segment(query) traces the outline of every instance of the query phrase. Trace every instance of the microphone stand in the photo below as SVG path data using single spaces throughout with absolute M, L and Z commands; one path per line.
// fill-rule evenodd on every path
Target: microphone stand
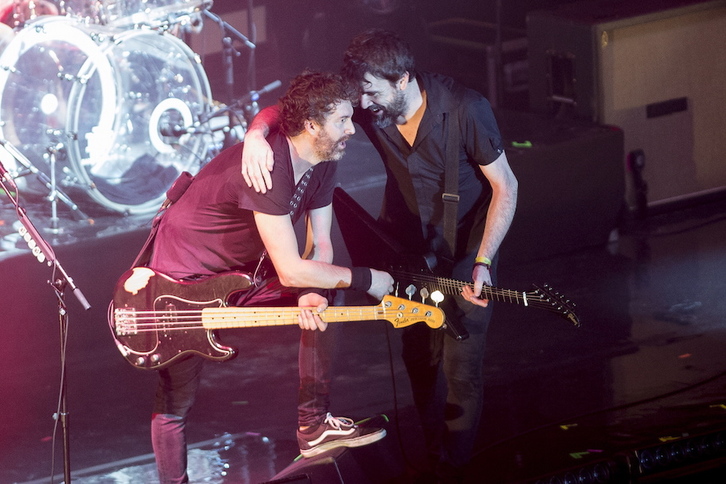
M 24 169 L 36 176 L 40 181 L 49 191 L 48 199 L 51 203 L 51 208 L 52 214 L 50 231 L 58 233 L 57 203 L 58 199 L 64 203 L 71 209 L 72 213 L 77 213 L 79 219 L 87 219 L 89 218 L 78 206 L 72 199 L 57 186 L 56 179 L 56 153 L 63 148 L 62 143 L 58 143 L 54 146 L 47 149 L 46 159 L 49 159 L 49 164 L 51 168 L 51 176 L 50 178 L 33 165 L 29 159 L 24 155 L 13 145 L 9 142 L 0 138 L 0 147 L 5 149 Z
M 38 261 L 52 267 L 52 277 L 49 283 L 53 288 L 58 302 L 58 310 L 60 333 L 60 343 L 61 377 L 58 413 L 54 414 L 54 419 L 61 424 L 63 439 L 64 473 L 65 483 L 71 483 L 70 466 L 70 450 L 68 426 L 66 363 L 66 346 L 68 330 L 68 319 L 67 308 L 64 301 L 64 290 L 68 286 L 86 311 L 91 307 L 80 289 L 74 284 L 73 279 L 69 276 L 56 257 L 52 248 L 44 239 L 28 217 L 25 210 L 20 206 L 17 187 L 9 173 L 0 161 L 0 186 L 14 205 L 21 225 L 19 232 Z
M 225 81 L 226 95 L 228 104 L 234 103 L 234 68 L 233 61 L 234 57 L 240 55 L 234 48 L 232 36 L 243 43 L 250 51 L 250 66 L 254 66 L 254 58 L 256 46 L 251 40 L 217 15 L 208 10 L 203 10 L 203 14 L 213 21 L 217 23 L 222 32 L 223 37 L 222 41 L 223 45 L 223 65 L 225 73 Z M 231 130 L 225 133 L 225 146 L 230 146 L 232 143 Z M 229 125 L 232 126 L 235 122 L 233 110 L 228 112 L 229 118 Z M 253 26 L 251 19 L 252 13 L 251 0 L 250 1 L 248 16 L 248 25 Z M 250 79 L 248 79 L 248 84 L 250 83 Z
M 227 101 L 232 104 L 234 97 L 234 77 L 233 58 L 240 53 L 234 49 L 232 35 L 244 44 L 251 52 L 250 56 L 254 56 L 256 45 L 247 37 L 217 15 L 208 10 L 204 10 L 203 14 L 219 25 L 223 35 L 222 44 L 223 42 L 223 66 L 225 70 L 225 81 Z

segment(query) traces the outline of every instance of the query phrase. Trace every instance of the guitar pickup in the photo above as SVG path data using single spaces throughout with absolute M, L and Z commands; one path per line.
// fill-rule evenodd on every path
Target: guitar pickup
M 115 331 L 118 336 L 136 335 L 138 332 L 136 312 L 135 308 L 115 308 L 114 315 Z

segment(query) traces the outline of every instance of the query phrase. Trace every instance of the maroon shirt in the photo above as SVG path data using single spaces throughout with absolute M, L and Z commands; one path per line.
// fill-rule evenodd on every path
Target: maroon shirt
M 243 146 L 242 142 L 225 150 L 202 168 L 182 197 L 167 210 L 160 223 L 149 266 L 176 279 L 197 275 L 209 275 L 230 270 L 249 269 L 250 263 L 256 262 L 265 250 L 255 223 L 253 211 L 274 215 L 283 215 L 290 212 L 290 202 L 296 189 L 287 140 L 283 135 L 274 132 L 268 138 L 274 153 L 275 163 L 272 173 L 273 189 L 262 195 L 246 185 L 240 171 L 240 163 Z M 305 211 L 323 207 L 331 203 L 336 180 L 335 174 L 337 166 L 335 162 L 324 162 L 315 166 L 296 214 L 300 215 Z

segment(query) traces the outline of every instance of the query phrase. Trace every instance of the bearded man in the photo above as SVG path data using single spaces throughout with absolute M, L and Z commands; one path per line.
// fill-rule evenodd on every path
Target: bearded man
M 336 163 L 344 154 L 346 140 L 355 132 L 352 120 L 354 97 L 338 75 L 308 72 L 296 77 L 280 101 L 281 130 L 268 136 L 277 168 L 273 175 L 275 188 L 262 195 L 246 185 L 239 170 L 242 143 L 227 149 L 201 169 L 182 196 L 163 213 L 153 246 L 149 267 L 178 279 L 195 280 L 230 270 L 240 270 L 254 274 L 254 287 L 232 303 L 239 305 L 294 305 L 323 311 L 328 304 L 327 292 L 305 288 L 363 290 L 378 300 L 391 291 L 393 280 L 388 273 L 361 267 L 350 268 L 333 265 L 333 248 L 330 235 Z M 329 368 L 331 341 L 325 324 L 315 312 L 305 308 L 300 315 L 301 338 L 299 360 L 300 383 L 297 438 L 303 457 L 310 457 L 340 446 L 352 447 L 366 445 L 385 437 L 385 429 L 357 427 L 349 418 L 331 416 L 329 410 Z M 161 484 L 187 482 L 185 425 L 200 383 L 203 359 L 194 355 L 177 360 L 161 371 L 152 420 L 152 441 Z M 307 219 L 307 246 L 301 258 L 294 227 L 295 220 L 304 215 Z

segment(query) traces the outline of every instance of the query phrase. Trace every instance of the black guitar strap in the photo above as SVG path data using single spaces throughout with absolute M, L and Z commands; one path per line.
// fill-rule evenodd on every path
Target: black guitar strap
M 194 178 L 189 172 L 183 171 L 166 192 L 166 199 L 162 204 L 152 222 L 152 227 L 150 233 L 136 258 L 132 264 L 131 268 L 143 266 L 147 265 L 151 258 L 153 244 L 161 218 L 168 208 L 184 194 L 192 182 Z
M 445 180 L 444 192 L 441 197 L 444 203 L 444 218 L 443 222 L 444 238 L 450 248 L 452 258 L 456 253 L 456 232 L 458 216 L 458 203 L 460 198 L 458 194 L 459 172 L 458 164 L 459 150 L 459 122 L 457 113 L 454 111 L 449 114 L 448 125 L 448 132 L 446 149 Z

